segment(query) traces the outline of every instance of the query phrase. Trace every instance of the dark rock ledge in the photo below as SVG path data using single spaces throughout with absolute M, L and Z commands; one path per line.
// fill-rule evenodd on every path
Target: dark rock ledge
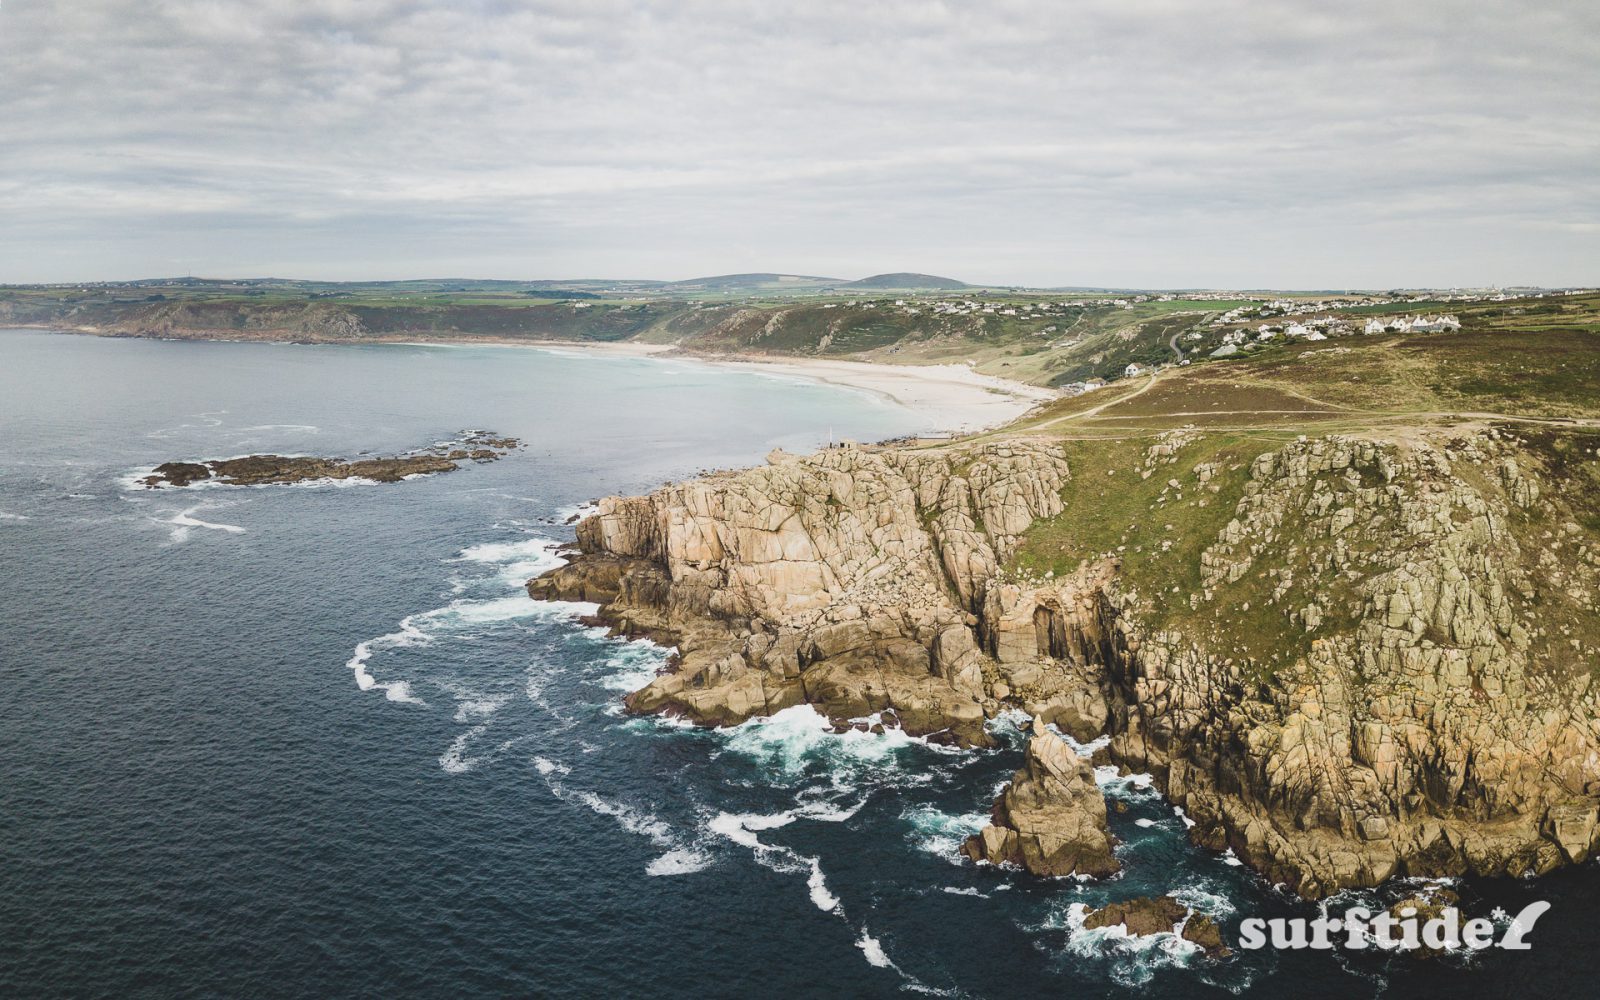
M 211 481 L 237 486 L 290 484 L 309 480 L 362 478 L 386 483 L 399 481 L 409 476 L 453 471 L 464 461 L 484 462 L 494 461 L 520 446 L 519 440 L 486 432 L 467 432 L 461 439 L 396 456 L 347 460 L 307 456 L 253 455 L 237 458 L 196 462 L 177 461 L 160 464 L 141 481 L 147 488 L 180 487 Z

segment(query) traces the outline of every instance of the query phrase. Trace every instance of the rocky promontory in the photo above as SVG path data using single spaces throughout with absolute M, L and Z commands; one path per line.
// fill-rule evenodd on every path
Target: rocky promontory
M 907 731 L 974 747 L 992 744 L 985 721 L 1014 707 L 1083 741 L 1105 735 L 1111 762 L 1149 775 L 1193 823 L 1190 836 L 1310 898 L 1399 876 L 1524 875 L 1586 860 L 1600 842 L 1600 700 L 1592 674 L 1600 646 L 1600 518 L 1589 488 L 1597 441 L 1482 426 L 1421 435 L 1212 441 L 1193 429 L 1159 435 L 1130 467 L 1097 470 L 1105 504 L 1147 483 L 1118 544 L 1045 573 L 1021 567 L 1017 553 L 1038 533 L 1098 532 L 1098 509 L 1069 509 L 1075 458 L 1090 446 L 1023 437 L 931 447 L 838 448 L 803 457 L 774 452 L 765 467 L 672 484 L 643 497 L 605 499 L 578 527 L 573 561 L 528 585 L 531 596 L 595 601 L 613 628 L 678 646 L 671 670 L 627 698 L 629 711 L 672 713 L 706 725 L 727 725 L 807 702 L 842 723 L 890 709 Z M 1103 822 L 1104 806 L 1060 739 L 1045 733 L 1030 741 L 1027 759 L 973 853 L 1050 873 L 1110 869 L 1082 847 Z
M 411 476 L 454 471 L 463 461 L 491 462 L 521 445 L 516 439 L 478 432 L 457 441 L 398 456 L 346 459 L 264 454 L 217 460 L 165 462 L 140 480 L 146 488 L 183 487 L 205 482 L 237 486 L 292 484 L 305 481 L 359 479 L 391 484 Z

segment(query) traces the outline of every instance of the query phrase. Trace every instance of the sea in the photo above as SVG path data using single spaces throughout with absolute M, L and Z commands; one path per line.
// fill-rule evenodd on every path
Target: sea
M 1241 950 L 1214 961 L 1178 937 L 1082 928 L 1088 906 L 1169 892 L 1238 936 L 1240 920 L 1385 905 L 1418 888 L 1404 884 L 1309 905 L 1186 837 L 1186 821 L 1142 776 L 1100 771 L 1124 872 L 1106 881 L 1050 880 L 961 860 L 957 846 L 984 823 L 995 795 L 1021 761 L 1023 717 L 994 719 L 999 749 L 962 752 L 890 732 L 837 734 L 808 706 L 719 731 L 624 715 L 620 701 L 662 667 L 671 651 L 581 624 L 593 605 L 531 602 L 523 581 L 558 564 L 574 518 L 594 500 L 849 437 L 870 441 L 928 429 L 930 418 L 863 391 L 688 361 L 512 347 L 175 342 L 1 330 L 0 344 L 0 997 L 1196 997 L 1583 996 L 1600 974 L 1596 867 L 1588 865 L 1538 880 L 1467 880 L 1453 885 L 1468 916 L 1552 901 L 1525 950 L 1419 957 L 1360 951 Z M 137 478 L 159 462 L 252 454 L 385 455 L 454 439 L 474 429 L 519 437 L 526 446 L 501 461 L 391 484 L 341 482 L 149 490 Z

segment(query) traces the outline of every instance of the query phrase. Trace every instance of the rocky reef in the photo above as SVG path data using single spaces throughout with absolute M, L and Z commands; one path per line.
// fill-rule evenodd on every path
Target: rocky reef
M 1101 802 L 1083 763 L 1045 726 L 1085 740 L 1104 734 L 1112 762 L 1145 773 L 1194 823 L 1190 836 L 1311 898 L 1401 875 L 1534 874 L 1587 859 L 1600 837 L 1600 711 L 1591 673 L 1600 636 L 1594 605 L 1600 574 L 1595 515 L 1567 465 L 1594 461 L 1594 441 L 1554 441 L 1483 427 L 1433 436 L 1301 438 L 1228 462 L 1196 431 L 1165 435 L 1147 450 L 1140 481 L 1166 481 L 1162 496 L 1202 497 L 1204 537 L 1162 574 L 1131 568 L 1115 548 L 1055 573 L 1020 572 L 1013 559 L 1028 531 L 1061 523 L 1072 454 L 1064 443 L 1027 439 L 926 448 L 832 449 L 805 458 L 776 452 L 765 467 L 666 486 L 644 497 L 610 498 L 578 526 L 578 551 L 570 564 L 528 584 L 532 597 L 599 601 L 606 623 L 678 646 L 671 670 L 628 698 L 629 711 L 669 713 L 723 726 L 807 701 L 841 722 L 887 711 L 908 731 L 975 747 L 991 743 L 984 721 L 1013 706 L 1038 718 L 1025 763 L 968 854 L 1049 874 L 1114 871 Z M 1152 520 L 1177 517 L 1152 502 Z
M 473 431 L 461 440 L 398 456 L 354 459 L 350 460 L 304 456 L 254 455 L 221 460 L 165 462 L 140 480 L 146 488 L 184 487 L 205 481 L 237 486 L 286 484 L 321 479 L 363 479 L 386 483 L 397 482 L 407 477 L 453 471 L 464 461 L 491 462 L 520 446 L 517 439 Z
M 1217 958 L 1226 957 L 1232 953 L 1223 943 L 1220 929 L 1214 921 L 1205 915 L 1193 912 L 1181 902 L 1169 896 L 1141 897 L 1110 903 L 1103 907 L 1085 912 L 1082 926 L 1087 930 L 1120 925 L 1131 936 L 1147 936 L 1162 933 L 1175 933 L 1185 940 L 1197 945 L 1209 956 Z

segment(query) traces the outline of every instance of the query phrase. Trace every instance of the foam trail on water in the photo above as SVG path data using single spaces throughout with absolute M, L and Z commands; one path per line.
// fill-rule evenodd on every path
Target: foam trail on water
M 503 741 L 486 753 L 475 756 L 468 756 L 467 751 L 474 741 L 488 730 L 491 724 L 485 721 L 457 736 L 439 759 L 440 767 L 448 773 L 466 773 L 481 764 L 491 762 L 507 750 L 530 737 L 526 735 Z
M 606 798 L 588 790 L 568 790 L 563 781 L 572 771 L 571 766 L 537 755 L 533 760 L 536 769 L 544 779 L 552 794 L 561 799 L 580 803 L 597 814 L 613 818 L 625 831 L 646 837 L 665 852 L 647 864 L 645 874 L 655 877 L 691 874 L 703 870 L 711 864 L 712 859 L 700 850 L 680 844 L 670 825 L 647 810 Z
M 376 689 L 383 691 L 389 700 L 419 704 L 426 704 L 411 694 L 410 684 L 404 681 L 384 683 L 379 683 L 365 667 L 376 650 L 426 644 L 430 637 L 414 623 L 416 616 L 409 616 L 401 620 L 399 630 L 358 643 L 352 655 L 346 662 L 346 667 L 353 672 L 358 688 L 363 691 Z
M 678 848 L 670 851 L 651 861 L 646 867 L 647 875 L 657 877 L 690 874 L 704 870 L 712 863 L 712 859 L 707 855 L 691 849 Z
M 171 518 L 161 523 L 174 525 L 170 535 L 172 543 L 180 543 L 186 541 L 192 528 L 199 528 L 217 530 L 232 534 L 242 534 L 246 532 L 245 528 L 240 526 L 203 521 L 193 516 L 195 512 L 207 509 L 207 506 L 202 504 L 193 506 L 173 514 Z
M 879 968 L 894 968 L 894 963 L 889 959 L 880 942 L 869 934 L 865 926 L 863 926 L 855 944 L 864 954 L 869 964 Z

